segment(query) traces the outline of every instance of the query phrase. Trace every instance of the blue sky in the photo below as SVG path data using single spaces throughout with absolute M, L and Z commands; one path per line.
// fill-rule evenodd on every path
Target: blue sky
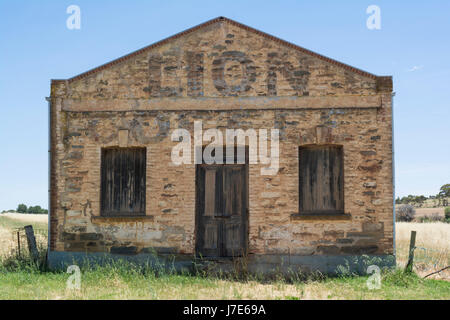
M 19 202 L 47 207 L 48 171 L 48 107 L 44 97 L 49 96 L 50 79 L 68 78 L 217 16 L 225 16 L 335 59 L 378 75 L 393 75 L 396 94 L 394 104 L 396 181 L 396 195 L 419 194 L 429 195 L 437 193 L 441 185 L 450 182 L 450 1 L 362 1 L 266 1 L 262 0 L 218 1 L 128 1 L 110 0 L 66 1 L 62 0 L 18 1 L 1 0 L 0 5 L 0 139 L 0 210 L 16 208 Z M 73 4 L 81 8 L 81 30 L 70 30 L 66 27 L 67 7 Z M 373 4 L 381 7 L 381 30 L 368 30 L 366 8 Z

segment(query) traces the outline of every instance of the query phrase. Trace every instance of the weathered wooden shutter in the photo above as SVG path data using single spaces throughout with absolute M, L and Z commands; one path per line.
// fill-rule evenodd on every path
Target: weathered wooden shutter
M 300 213 L 344 213 L 343 166 L 343 150 L 341 146 L 308 146 L 299 148 L 299 197 Z
M 136 216 L 145 215 L 146 183 L 146 148 L 106 148 L 102 149 L 101 162 L 101 216 Z

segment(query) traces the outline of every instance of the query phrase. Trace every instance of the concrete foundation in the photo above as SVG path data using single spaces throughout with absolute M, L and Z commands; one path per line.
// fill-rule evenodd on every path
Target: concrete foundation
M 49 268 L 56 270 L 64 270 L 71 265 L 79 266 L 97 264 L 104 265 L 109 263 L 122 261 L 144 266 L 148 266 L 158 270 L 164 269 L 179 272 L 193 272 L 197 269 L 209 270 L 211 272 L 246 272 L 264 275 L 279 274 L 288 275 L 296 273 L 309 274 L 317 272 L 329 275 L 337 275 L 344 271 L 349 270 L 354 273 L 361 275 L 367 274 L 367 266 L 376 265 L 381 269 L 394 267 L 397 263 L 394 255 L 331 255 L 327 256 L 271 255 L 264 255 L 252 254 L 245 258 L 223 259 L 198 259 L 191 255 L 164 255 L 148 254 L 126 255 L 101 253 L 67 252 L 49 252 L 48 257 Z

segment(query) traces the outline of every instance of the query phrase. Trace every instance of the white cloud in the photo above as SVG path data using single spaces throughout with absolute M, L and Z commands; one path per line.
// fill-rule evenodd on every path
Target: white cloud
M 414 66 L 411 68 L 406 70 L 409 72 L 413 72 L 419 70 L 423 68 L 423 66 Z

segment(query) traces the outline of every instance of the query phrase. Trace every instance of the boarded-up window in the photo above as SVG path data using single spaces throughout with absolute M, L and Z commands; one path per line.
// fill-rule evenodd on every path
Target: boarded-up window
M 146 183 L 146 148 L 107 148 L 102 149 L 101 160 L 101 216 L 138 216 L 145 215 Z
M 343 167 L 343 150 L 342 146 L 307 146 L 299 148 L 299 207 L 300 213 L 307 213 L 327 214 L 344 213 Z

